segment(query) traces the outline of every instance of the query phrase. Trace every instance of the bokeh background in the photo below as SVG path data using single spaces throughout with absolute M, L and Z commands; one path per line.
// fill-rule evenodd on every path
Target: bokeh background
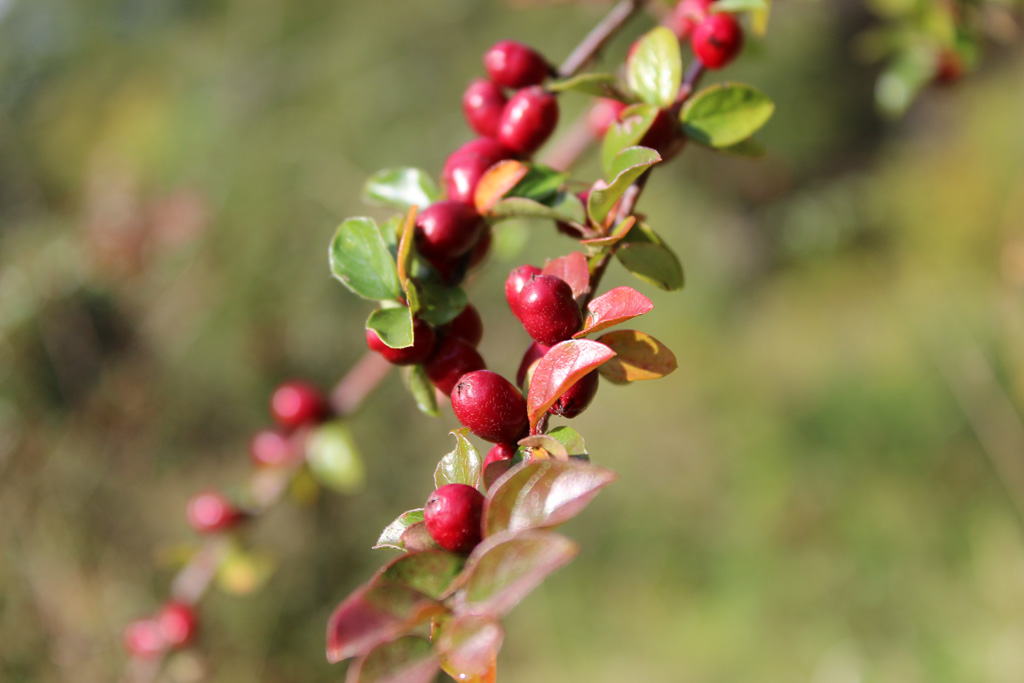
M 682 293 L 651 292 L 656 308 L 641 325 L 676 350 L 680 369 L 667 380 L 628 387 L 603 386 L 595 405 L 576 421 L 595 460 L 622 475 L 567 531 L 584 550 L 512 614 L 501 660 L 501 681 L 848 683 L 1016 683 L 1024 679 L 1024 59 L 1021 49 L 989 48 L 976 74 L 952 88 L 926 90 L 902 120 L 880 118 L 873 102 L 878 67 L 857 61 L 857 36 L 878 21 L 860 2 L 778 2 L 769 33 L 721 76 L 750 82 L 774 96 L 778 112 L 762 135 L 771 152 L 759 162 L 718 157 L 695 147 L 653 177 L 641 206 L 685 262 L 688 284 Z M 299 375 L 329 387 L 361 354 L 366 305 L 329 278 L 325 249 L 338 221 L 353 214 L 389 215 L 359 203 L 360 183 L 379 167 L 414 164 L 437 173 L 447 152 L 470 136 L 458 109 L 462 88 L 482 71 L 478 56 L 498 38 L 521 38 L 558 61 L 609 5 L 396 0 L 386 2 L 254 0 L 0 0 L 0 681 L 117 681 L 123 666 L 121 627 L 163 601 L 181 546 L 194 541 L 182 509 L 194 491 L 245 480 L 248 435 L 268 423 L 266 400 L 276 382 Z M 328 611 L 386 557 L 369 546 L 398 511 L 421 505 L 456 420 L 421 416 L 395 375 L 374 394 L 351 424 L 369 470 L 365 492 L 347 497 L 325 492 L 311 505 L 282 505 L 248 533 L 253 546 L 274 557 L 277 569 L 261 589 L 243 597 L 214 590 L 202 604 L 203 634 L 196 649 L 173 658 L 165 672 L 170 681 L 338 681 L 345 670 L 325 663 L 323 636 Z M 511 230 L 470 293 L 485 318 L 484 353 L 494 369 L 511 374 L 529 340 L 505 309 L 500 285 L 512 265 L 569 251 L 570 241 L 541 224 Z M 652 19 L 634 24 L 606 55 L 612 64 Z M 565 121 L 585 107 L 583 96 L 565 96 Z M 577 169 L 581 179 L 597 176 L 593 153 Z M 605 284 L 636 284 L 614 270 Z

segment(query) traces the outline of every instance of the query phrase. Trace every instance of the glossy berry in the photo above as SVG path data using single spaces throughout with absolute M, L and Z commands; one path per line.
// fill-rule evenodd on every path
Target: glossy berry
M 474 346 L 457 336 L 449 336 L 440 343 L 435 352 L 424 364 L 424 368 L 428 377 L 437 389 L 446 395 L 450 395 L 458 382 L 465 373 L 486 369 L 486 363 Z
M 186 513 L 188 522 L 194 531 L 205 534 L 220 532 L 234 527 L 244 518 L 244 514 L 220 493 L 210 491 L 195 495 L 188 501 Z
M 621 113 L 628 105 L 613 99 L 605 98 L 598 98 L 587 113 L 587 123 L 593 135 L 598 138 L 603 137 L 611 126 L 618 118 Z
M 258 432 L 253 436 L 250 442 L 250 454 L 253 464 L 262 467 L 277 467 L 290 464 L 301 458 L 301 450 L 296 442 L 287 435 L 275 430 L 266 429 Z
M 146 618 L 133 621 L 126 626 L 122 634 L 122 641 L 125 648 L 130 654 L 136 657 L 145 659 L 157 657 L 166 649 L 167 645 L 162 635 L 159 625 L 155 619 Z
M 483 324 L 477 309 L 468 303 L 461 313 L 449 323 L 448 332 L 449 336 L 459 337 L 474 347 L 478 346 L 483 337 Z
M 521 89 L 510 99 L 503 112 L 498 131 L 498 141 L 516 153 L 527 156 L 533 153 L 546 141 L 557 126 L 559 115 L 559 109 L 556 97 L 538 86 Z
M 442 174 L 442 180 L 445 185 L 449 199 L 473 205 L 474 201 L 474 193 L 479 180 L 488 168 L 500 161 L 513 158 L 515 153 L 497 141 L 486 137 L 482 137 L 471 141 L 461 146 L 447 158 Z
M 482 540 L 481 518 L 484 501 L 483 495 L 476 489 L 468 485 L 454 483 L 442 486 L 433 492 L 427 500 L 424 509 L 424 522 L 429 535 L 443 548 L 451 552 L 467 554 Z
M 432 327 L 424 321 L 415 317 L 413 329 L 413 345 L 405 348 L 391 348 L 386 345 L 375 331 L 370 329 L 366 329 L 366 341 L 368 348 L 378 353 L 389 362 L 395 365 L 409 365 L 422 363 L 433 353 L 436 342 L 436 335 Z
M 505 283 L 505 293 L 506 299 L 512 312 L 517 315 L 517 304 L 520 292 L 526 283 L 533 277 L 541 274 L 541 269 L 532 265 L 527 264 L 516 267 L 512 270 Z
M 525 383 L 531 375 L 531 369 L 534 364 L 547 353 L 550 347 L 533 341 L 524 354 L 517 372 L 516 379 L 516 384 L 525 391 L 529 388 Z
M 415 238 L 418 251 L 426 257 L 434 259 L 452 259 L 467 253 L 474 247 L 482 234 L 484 225 L 480 216 L 473 207 L 465 203 L 453 200 L 446 200 L 432 204 L 417 215 L 415 223 Z
M 184 647 L 194 638 L 197 628 L 198 620 L 194 610 L 189 606 L 182 603 L 172 601 L 165 604 L 156 617 L 156 621 L 163 639 L 169 647 L 175 648 Z
M 516 314 L 531 338 L 543 345 L 552 346 L 569 338 L 582 327 L 583 318 L 580 309 L 575 300 L 571 287 L 562 279 L 549 275 L 540 275 L 535 277 L 523 287 L 518 297 Z
M 697 26 L 705 20 L 708 16 L 712 0 L 683 0 L 676 5 L 665 24 L 672 30 L 681 41 L 689 38 Z
M 270 407 L 272 416 L 282 428 L 289 430 L 303 426 L 320 422 L 327 417 L 329 411 L 325 397 L 319 389 L 313 385 L 305 382 L 294 380 L 282 384 L 275 390 L 271 397 Z
M 477 79 L 470 83 L 463 95 L 462 106 L 464 115 L 471 128 L 480 135 L 492 138 L 496 137 L 501 116 L 507 102 L 507 99 L 501 87 L 492 81 L 485 79 Z
M 479 370 L 462 376 L 451 394 L 452 407 L 459 422 L 480 438 L 495 443 L 516 443 L 525 433 L 529 427 L 526 402 L 522 395 L 511 382 L 494 372 L 486 370 Z
M 654 149 L 664 156 L 675 139 L 677 132 L 675 121 L 667 109 L 659 109 L 650 127 L 638 144 L 642 146 Z
M 468 269 L 472 270 L 483 262 L 489 252 L 493 238 L 491 227 L 485 227 L 483 233 L 477 243 L 473 248 L 468 259 Z
M 505 40 L 497 43 L 484 54 L 483 63 L 491 79 L 495 84 L 509 88 L 521 88 L 540 84 L 551 74 L 551 67 L 540 54 L 528 46 L 515 41 Z
M 599 373 L 594 370 L 585 375 L 562 394 L 549 410 L 551 414 L 568 418 L 573 418 L 579 415 L 589 406 L 596 394 L 599 383 Z
M 739 53 L 743 45 L 743 32 L 739 23 L 732 14 L 722 13 L 716 13 L 709 16 L 694 29 L 691 42 L 694 53 L 708 69 L 719 69 L 730 63 Z
M 516 451 L 516 446 L 512 444 L 497 443 L 489 451 L 483 462 L 482 470 L 486 470 L 487 466 L 495 462 L 506 461 L 511 459 L 514 455 Z

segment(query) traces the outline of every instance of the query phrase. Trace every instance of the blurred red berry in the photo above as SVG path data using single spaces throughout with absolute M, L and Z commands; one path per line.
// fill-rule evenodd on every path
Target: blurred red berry
M 188 523 L 196 532 L 206 534 L 227 530 L 235 526 L 244 518 L 244 514 L 231 502 L 220 493 L 212 491 L 200 493 L 192 497 L 188 502 L 186 512 Z
M 282 383 L 272 394 L 270 404 L 271 414 L 281 427 L 290 430 L 306 425 L 318 423 L 328 416 L 329 410 L 325 396 L 317 387 L 309 383 L 297 380 Z
M 549 76 L 552 70 L 547 61 L 537 51 L 526 45 L 512 40 L 503 40 L 491 47 L 483 56 L 484 65 L 492 81 L 498 85 L 510 88 L 521 88 L 540 84 Z
M 198 623 L 197 615 L 191 607 L 182 603 L 172 601 L 165 604 L 157 616 L 156 620 L 163 639 L 169 647 L 178 648 L 186 646 L 194 638 Z

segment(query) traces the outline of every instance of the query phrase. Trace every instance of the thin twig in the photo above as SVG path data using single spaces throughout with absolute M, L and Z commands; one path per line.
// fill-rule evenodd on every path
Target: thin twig
M 580 43 L 570 54 L 559 68 L 557 72 L 558 77 L 563 78 L 573 76 L 591 62 L 606 44 L 644 5 L 646 0 L 621 0 L 609 13 Z

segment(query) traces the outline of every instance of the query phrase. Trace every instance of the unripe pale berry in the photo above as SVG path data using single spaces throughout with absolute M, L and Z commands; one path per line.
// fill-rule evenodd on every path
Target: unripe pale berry
M 262 467 L 276 467 L 291 464 L 301 458 L 301 450 L 292 438 L 278 431 L 268 429 L 257 432 L 250 441 L 250 454 L 253 464 Z
M 568 418 L 573 418 L 579 415 L 589 406 L 596 394 L 599 383 L 599 373 L 594 370 L 585 375 L 562 394 L 549 410 L 550 414 Z
M 510 88 L 521 88 L 540 84 L 551 74 L 551 68 L 547 61 L 537 52 L 525 44 L 509 40 L 505 40 L 497 43 L 484 54 L 483 63 L 492 81 L 498 85 Z
M 189 606 L 182 603 L 172 601 L 165 604 L 157 615 L 156 620 L 162 636 L 168 647 L 178 648 L 186 646 L 194 638 L 197 628 L 198 620 L 194 610 Z
M 424 367 L 426 374 L 437 389 L 446 395 L 450 395 L 461 377 L 469 372 L 486 369 L 486 363 L 474 346 L 457 336 L 449 336 L 440 343 L 432 356 L 425 362 Z
M 122 641 L 125 648 L 130 654 L 136 657 L 146 659 L 157 657 L 166 649 L 167 645 L 162 635 L 159 625 L 155 619 L 147 618 L 133 621 L 128 624 L 122 633 Z
M 392 348 L 386 345 L 375 331 L 370 329 L 366 329 L 366 341 L 368 348 L 378 353 L 389 362 L 395 365 L 409 365 L 422 363 L 433 353 L 436 343 L 436 335 L 433 328 L 426 322 L 415 317 L 413 329 L 413 346 L 402 348 Z
M 483 462 L 482 469 L 486 470 L 487 466 L 495 462 L 510 460 L 514 455 L 516 451 L 516 446 L 512 444 L 497 443 L 489 451 Z
M 551 349 L 548 346 L 533 342 L 524 354 L 517 372 L 516 379 L 516 384 L 525 391 L 529 388 L 523 384 L 528 376 L 531 367 Z
M 465 203 L 453 200 L 445 200 L 432 204 L 417 215 L 415 223 L 415 238 L 418 251 L 426 257 L 433 259 L 453 259 L 470 251 L 476 244 L 482 234 L 484 225 L 480 216 L 473 207 Z
M 494 372 L 486 370 L 480 370 L 463 375 L 453 390 L 451 396 L 453 410 L 459 422 L 480 438 L 495 443 L 508 443 L 515 442 L 524 435 L 529 426 L 526 401 L 511 382 Z
M 498 141 L 515 152 L 525 156 L 532 154 L 546 141 L 557 126 L 559 115 L 558 103 L 556 97 L 539 86 L 533 86 L 519 91 L 510 99 L 503 112 L 498 131 Z
M 450 336 L 458 337 L 475 347 L 479 345 L 483 335 L 483 324 L 477 309 L 468 303 L 461 313 L 449 323 L 447 334 Z
M 696 27 L 705 20 L 708 15 L 712 0 L 683 0 L 676 5 L 665 24 L 672 30 L 681 41 L 689 38 Z
M 281 384 L 273 393 L 271 397 L 271 414 L 282 428 L 289 430 L 306 425 L 318 423 L 328 416 L 329 410 L 325 397 L 317 387 L 306 382 L 294 380 Z
M 424 507 L 424 522 L 429 535 L 443 548 L 451 552 L 468 554 L 482 539 L 481 518 L 484 501 L 483 495 L 473 487 L 463 484 L 454 483 L 442 486 L 433 492 L 427 500 Z
M 539 275 L 524 285 L 518 297 L 516 314 L 531 338 L 543 345 L 552 346 L 569 338 L 581 328 L 583 320 L 581 311 L 574 298 L 571 287 L 562 279 L 550 275 Z
M 532 277 L 540 275 L 542 270 L 535 266 L 526 264 L 517 267 L 512 270 L 505 283 L 505 296 L 510 308 L 514 314 L 516 314 L 519 295 L 523 287 Z
M 743 30 L 739 23 L 732 14 L 722 13 L 716 13 L 709 16 L 694 29 L 691 42 L 694 53 L 708 69 L 721 69 L 732 61 L 739 53 L 743 45 Z
M 502 113 L 507 103 L 507 99 L 500 86 L 490 80 L 484 79 L 475 79 L 467 88 L 463 95 L 462 102 L 463 113 L 470 127 L 479 134 L 491 138 L 496 137 L 499 123 Z
M 205 534 L 220 532 L 234 527 L 246 516 L 220 493 L 209 491 L 194 495 L 188 502 L 186 512 L 188 522 L 194 531 Z
M 516 153 L 492 138 L 483 137 L 471 141 L 461 146 L 447 158 L 442 174 L 442 180 L 445 185 L 449 199 L 473 205 L 476 185 L 486 170 L 500 161 L 512 158 Z
M 617 120 L 619 115 L 628 105 L 617 100 L 606 98 L 598 98 L 596 102 L 592 105 L 587 115 L 587 120 L 589 128 L 594 136 L 600 138 L 604 136 L 613 123 Z

